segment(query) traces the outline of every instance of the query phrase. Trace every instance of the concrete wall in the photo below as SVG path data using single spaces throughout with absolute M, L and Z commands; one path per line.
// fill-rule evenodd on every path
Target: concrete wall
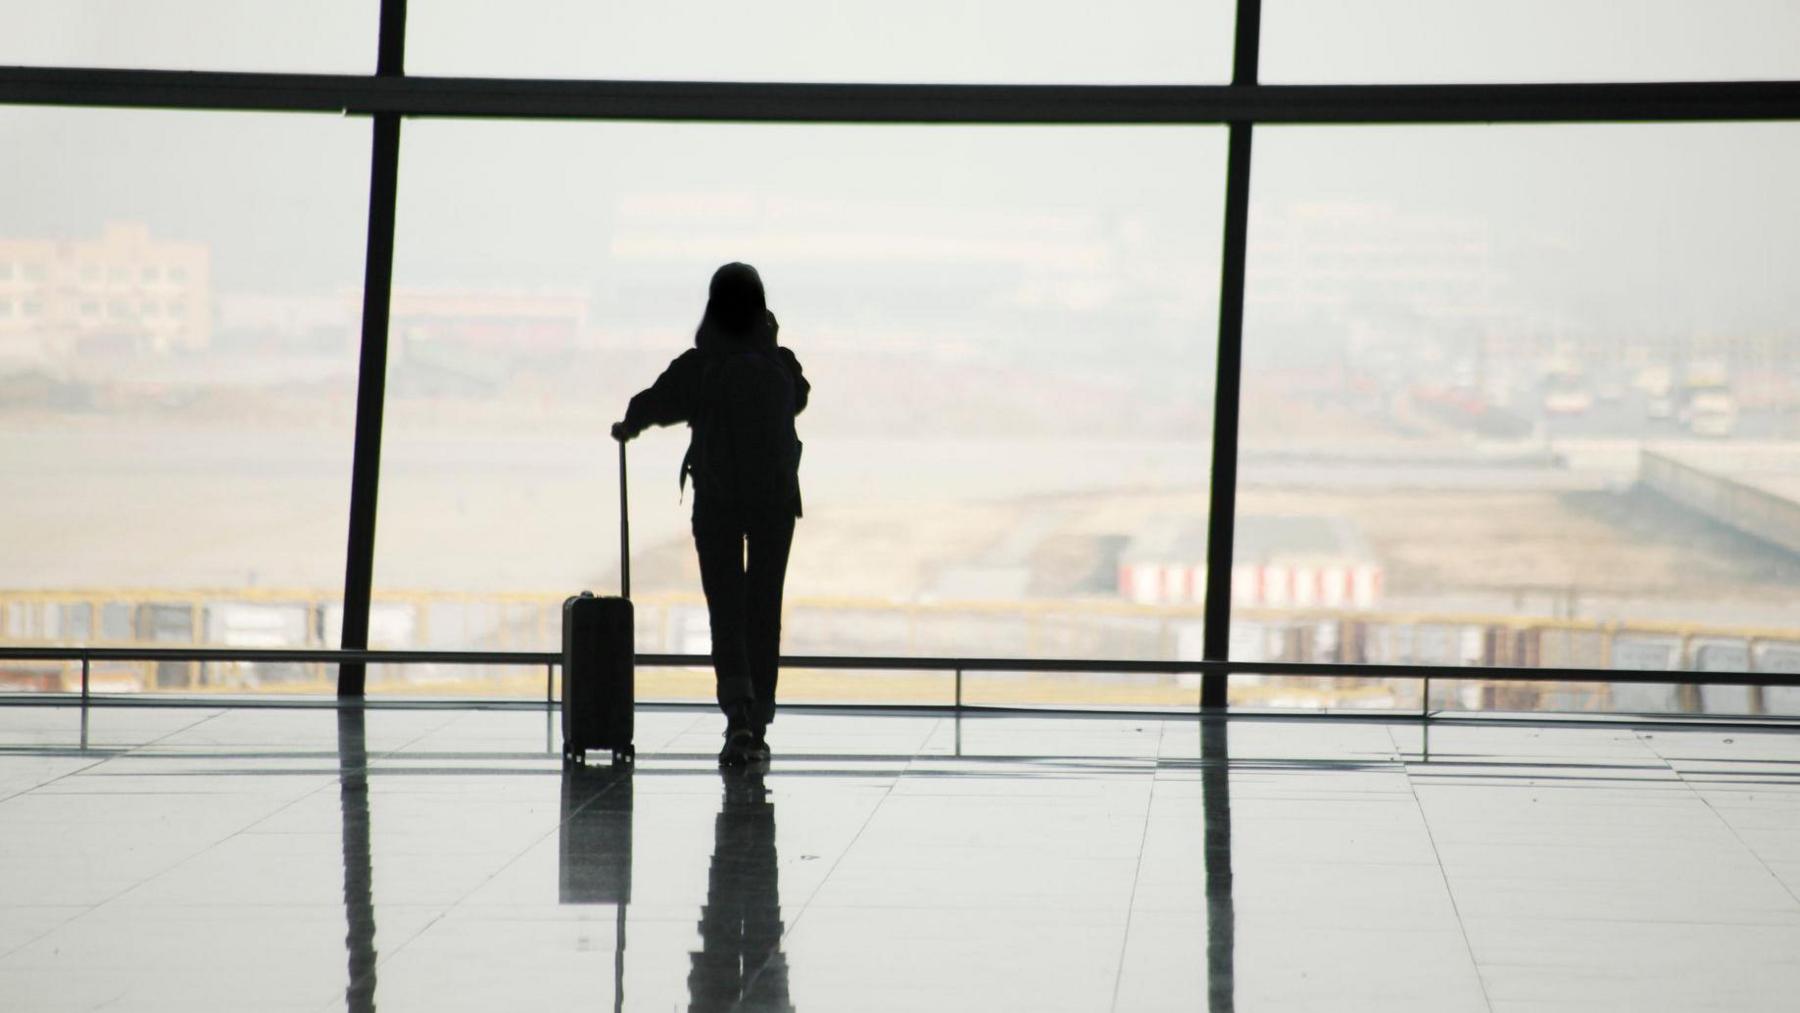
M 1699 465 L 1662 452 L 1641 450 L 1638 481 L 1643 485 L 1674 501 L 1735 529 L 1795 553 L 1800 553 L 1800 503 Z

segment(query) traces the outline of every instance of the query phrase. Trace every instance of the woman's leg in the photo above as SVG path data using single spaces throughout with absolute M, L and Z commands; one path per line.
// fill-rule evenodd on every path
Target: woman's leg
M 785 577 L 796 519 L 788 514 L 756 519 L 747 527 L 746 610 L 746 642 L 750 674 L 757 706 L 754 721 L 759 729 L 771 722 L 774 716 L 780 651 L 782 606 Z
M 735 519 L 696 507 L 693 529 L 710 624 L 718 704 L 733 726 L 755 723 L 754 692 L 746 635 L 746 587 L 744 561 L 744 536 L 742 527 Z

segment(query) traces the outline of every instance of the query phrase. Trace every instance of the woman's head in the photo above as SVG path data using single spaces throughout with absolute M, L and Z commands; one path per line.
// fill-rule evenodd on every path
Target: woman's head
M 721 336 L 742 339 L 751 338 L 767 326 L 767 308 L 763 285 L 757 271 L 748 264 L 733 262 L 720 267 L 712 276 L 707 304 L 700 327 L 700 337 L 712 332 Z

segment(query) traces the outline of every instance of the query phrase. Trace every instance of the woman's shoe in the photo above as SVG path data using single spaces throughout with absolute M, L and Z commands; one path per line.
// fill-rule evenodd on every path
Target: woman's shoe
M 751 730 L 741 726 L 727 728 L 726 741 L 718 757 L 719 765 L 728 767 L 743 766 L 751 762 L 755 743 L 755 736 Z

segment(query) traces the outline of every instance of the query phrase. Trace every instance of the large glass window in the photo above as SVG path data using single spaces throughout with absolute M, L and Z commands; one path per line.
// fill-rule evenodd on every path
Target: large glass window
M 242 0 L 0 0 L 0 65 L 315 72 L 367 74 L 374 70 L 379 0 L 307 0 L 303 2 L 246 2 Z
M 788 582 L 788 653 L 1021 658 L 1194 659 L 1201 653 L 1224 131 L 1207 127 L 975 127 L 410 120 L 404 134 L 371 640 L 386 647 L 554 649 L 564 594 L 618 581 L 613 419 L 691 338 L 711 271 L 727 259 L 755 262 L 816 391 L 803 423 L 807 509 Z M 1800 134 L 1791 123 L 1496 127 L 1259 127 L 1254 172 L 1231 639 L 1234 660 L 1800 672 L 1799 374 L 1790 279 L 1800 257 Z M 367 123 L 300 116 L 16 109 L 0 111 L 8 196 L 0 202 L 0 468 L 21 490 L 0 534 L 0 642 L 283 646 L 337 643 L 369 174 Z M 1232 61 L 1234 0 L 912 5 L 902 18 L 810 0 L 753 9 L 700 0 L 656 4 L 439 0 L 410 10 L 407 67 L 419 75 L 640 80 L 1067 84 L 1224 82 Z M 1265 2 L 1259 67 L 1265 83 L 1750 80 L 1800 78 L 1800 12 L 1780 0 L 1712 7 L 1679 0 Z M 0 65 L 369 73 L 380 0 L 263 10 L 221 0 L 74 0 L 12 9 Z M 705 654 L 708 627 L 676 476 L 686 433 L 660 431 L 632 445 L 639 650 Z M 1188 706 L 1196 678 L 801 672 L 786 676 L 787 699 Z M 1233 682 L 1238 703 L 1768 709 L 1800 704 L 1778 692 L 1442 682 L 1426 701 L 1388 683 Z M 96 689 L 325 688 L 323 667 L 175 665 L 109 668 Z M 543 672 L 397 667 L 374 673 L 376 692 L 537 694 Z M 705 673 L 651 673 L 646 696 L 707 696 Z M 68 687 L 69 666 L 0 670 L 0 687 Z
M 417 73 L 552 78 L 712 80 L 1033 83 L 1220 83 L 1230 76 L 1233 0 L 1136 0 L 1104 6 L 1076 0 L 918 0 L 903 7 L 802 0 L 756 5 L 705 0 L 633 0 L 600 4 L 579 0 L 529 0 L 501 5 L 478 0 L 439 0 L 412 5 L 408 27 L 408 68 Z
M 307 646 L 334 643 L 344 562 L 369 152 L 368 124 L 334 117 L 52 109 L 0 111 L 0 147 L 7 152 L 0 220 L 1 299 L 20 310 L 0 319 L 0 469 L 6 492 L 5 523 L 0 525 L 0 642 L 129 645 Z M 185 664 L 97 666 L 95 690 L 329 687 L 328 672 L 288 666 L 195 666 Z M 9 667 L 2 679 L 11 688 L 72 688 L 75 674 L 59 665 Z
M 1800 304 L 1789 281 L 1800 268 L 1800 129 L 1788 124 L 1260 129 L 1257 134 L 1249 256 L 1233 625 L 1234 659 L 1703 670 L 1800 670 L 1800 457 Z M 1763 698 L 1740 689 L 1694 692 L 1601 685 L 1438 685 L 1433 705 L 1753 709 Z M 1392 702 L 1392 686 L 1336 687 L 1337 701 Z M 1244 682 L 1240 700 L 1264 692 Z
M 754 263 L 814 389 L 801 423 L 805 508 L 790 569 L 785 649 L 791 653 L 1034 656 L 1171 657 L 1198 650 L 1199 592 L 1143 603 L 1120 591 L 1129 562 L 1160 538 L 1196 565 L 1205 527 L 1224 132 L 1205 128 L 924 128 L 428 123 L 409 124 L 402 176 L 376 585 L 382 599 L 414 610 L 389 630 L 392 646 L 555 648 L 562 595 L 618 586 L 616 459 L 606 428 L 693 338 L 713 269 L 734 258 Z M 707 625 L 677 472 L 688 433 L 656 430 L 630 445 L 634 571 L 641 651 L 706 652 Z
M 1800 7 L 1786 0 L 1737 0 L 1709 3 L 1698 0 L 1357 0 L 1323 3 L 1312 0 L 1264 0 L 1260 76 L 1264 83 L 1428 83 L 1763 80 L 1800 77 Z

